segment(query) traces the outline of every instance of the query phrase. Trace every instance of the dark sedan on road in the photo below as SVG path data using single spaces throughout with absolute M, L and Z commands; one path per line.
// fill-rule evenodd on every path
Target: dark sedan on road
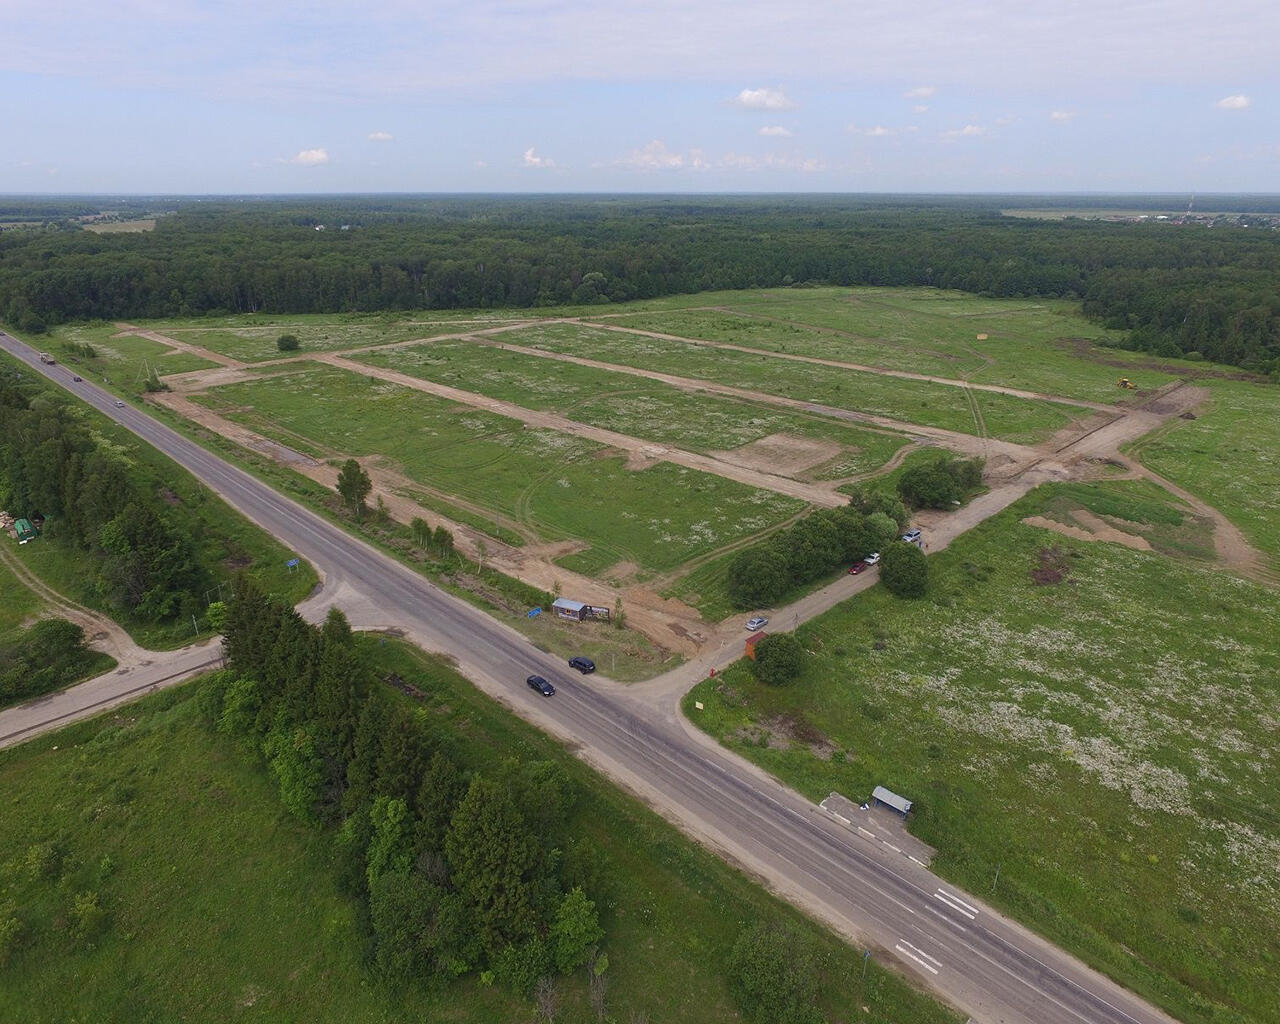
M 852 575 L 857 575 L 863 572 L 870 567 L 867 561 L 861 559 L 849 568 L 848 573 Z
M 538 675 L 532 675 L 527 678 L 527 685 L 531 688 L 536 690 L 544 696 L 549 697 L 555 694 L 555 688 L 549 681 Z
M 585 675 L 593 673 L 596 669 L 594 661 L 584 656 L 574 656 L 568 660 L 568 666 L 574 669 Z

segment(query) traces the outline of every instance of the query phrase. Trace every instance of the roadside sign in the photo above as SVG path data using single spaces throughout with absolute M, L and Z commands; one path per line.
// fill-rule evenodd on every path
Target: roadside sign
M 527 617 L 531 619 L 541 614 L 542 610 L 540 607 L 534 607 L 527 612 Z
M 289 560 L 286 564 L 288 568 L 292 570 L 296 570 L 299 564 L 299 558 L 294 558 Z

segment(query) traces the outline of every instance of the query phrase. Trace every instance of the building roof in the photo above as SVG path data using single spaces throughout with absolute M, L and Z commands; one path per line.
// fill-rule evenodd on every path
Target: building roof
M 912 806 L 912 802 L 878 785 L 874 788 L 872 796 L 874 800 L 887 805 L 905 815 L 909 812 Z
M 585 603 L 564 598 L 557 598 L 553 603 L 552 607 L 555 609 L 577 612 L 582 610 L 588 607 Z
M 757 642 L 767 634 L 763 630 L 752 634 L 746 638 L 746 644 L 751 645 Z

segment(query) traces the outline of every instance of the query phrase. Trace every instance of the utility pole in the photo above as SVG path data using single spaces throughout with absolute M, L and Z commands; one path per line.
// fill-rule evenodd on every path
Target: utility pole
M 1002 865 L 1001 863 L 998 863 L 994 879 L 991 888 L 991 892 L 994 892 L 997 883 L 999 878 Z

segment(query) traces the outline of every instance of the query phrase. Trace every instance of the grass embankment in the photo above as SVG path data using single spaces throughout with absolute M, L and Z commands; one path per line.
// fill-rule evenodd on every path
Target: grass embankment
M 508 343 L 717 383 L 806 402 L 976 435 L 985 433 L 975 417 L 964 388 L 780 358 L 770 353 L 749 353 L 691 343 L 568 324 L 533 325 L 502 335 Z M 1080 409 L 1047 401 L 1024 399 L 991 392 L 971 392 L 991 437 L 1026 444 L 1042 440 L 1078 417 Z
M 916 800 L 913 831 L 940 851 L 933 866 L 944 876 L 982 895 L 1188 1022 L 1261 1022 L 1280 1019 L 1280 896 L 1280 764 L 1275 755 L 1280 657 L 1273 624 L 1280 619 L 1280 594 L 1213 570 L 1112 544 L 1078 541 L 1020 523 L 1023 517 L 1080 505 L 1124 523 L 1156 519 L 1152 532 L 1198 528 L 1145 489 L 1116 482 L 1101 488 L 1044 488 L 930 558 L 930 597 L 907 603 L 877 587 L 801 628 L 799 635 L 812 657 L 795 685 L 772 689 L 756 684 L 742 663 L 690 693 L 685 706 L 696 724 L 816 800 L 835 790 L 860 800 L 879 782 Z
M 1270 557 L 1272 567 L 1280 572 L 1280 386 L 1232 381 L 1206 382 L 1212 395 L 1195 420 L 1177 420 L 1159 432 L 1140 441 L 1131 451 L 1143 464 L 1209 502 L 1234 522 L 1252 543 Z
M 371 380 L 355 373 L 324 367 L 218 388 L 197 399 L 230 418 L 296 448 L 299 437 L 345 455 L 378 455 L 395 461 L 411 479 L 528 525 L 547 540 L 581 539 L 592 549 L 586 560 L 594 570 L 625 560 L 650 571 L 663 571 L 778 523 L 804 506 L 797 500 L 666 462 L 631 471 L 624 458 L 595 443 L 549 429 L 526 428 L 521 422 L 470 408 L 395 384 Z M 566 567 L 580 568 L 581 555 Z
M 66 324 L 52 329 L 47 336 L 26 338 L 28 344 L 49 352 L 60 361 L 90 380 L 133 394 L 141 393 L 146 379 L 153 373 L 162 376 L 212 368 L 219 365 L 201 356 L 169 347 L 151 339 L 125 333 L 116 325 L 103 323 Z M 74 346 L 88 344 L 95 354 L 91 359 Z
M 503 989 L 469 981 L 435 993 L 414 985 L 392 990 L 366 973 L 355 903 L 337 892 L 330 864 L 332 834 L 304 826 L 284 811 L 269 776 L 231 742 L 200 724 L 190 685 L 0 754 L 0 919 L 16 914 L 26 925 L 17 950 L 1 973 L 7 1014 L 27 1022 L 295 1020 L 490 1022 L 528 1019 L 531 1007 Z M 869 1008 L 858 1017 L 873 1024 L 940 1024 L 960 1019 L 873 964 L 864 990 L 858 981 L 860 954 L 784 905 L 573 759 L 558 744 L 503 711 L 443 664 L 403 645 L 372 646 L 382 670 L 395 672 L 428 694 L 421 713 L 457 740 L 454 746 L 473 768 L 494 764 L 509 755 L 559 760 L 583 791 L 570 831 L 597 852 L 610 897 L 600 908 L 609 962 L 608 1011 L 620 1021 L 641 1010 L 655 1023 L 738 1021 L 724 975 L 724 961 L 737 935 L 757 921 L 791 925 L 820 945 L 826 964 L 825 1009 L 839 1020 L 853 1004 Z M 94 892 L 107 919 L 96 939 L 76 939 L 68 922 L 76 894 Z M 564 1024 L 594 1021 L 581 977 L 565 987 Z
M 775 434 L 820 444 L 796 444 L 789 458 L 780 451 L 769 471 L 799 478 L 833 479 L 871 471 L 882 465 L 906 442 L 902 436 L 866 430 L 824 416 L 785 412 L 771 406 L 685 390 L 629 374 L 551 360 L 461 340 L 370 353 L 359 360 L 529 408 L 551 411 L 582 423 L 697 452 L 730 451 Z M 834 446 L 825 451 L 821 441 Z

